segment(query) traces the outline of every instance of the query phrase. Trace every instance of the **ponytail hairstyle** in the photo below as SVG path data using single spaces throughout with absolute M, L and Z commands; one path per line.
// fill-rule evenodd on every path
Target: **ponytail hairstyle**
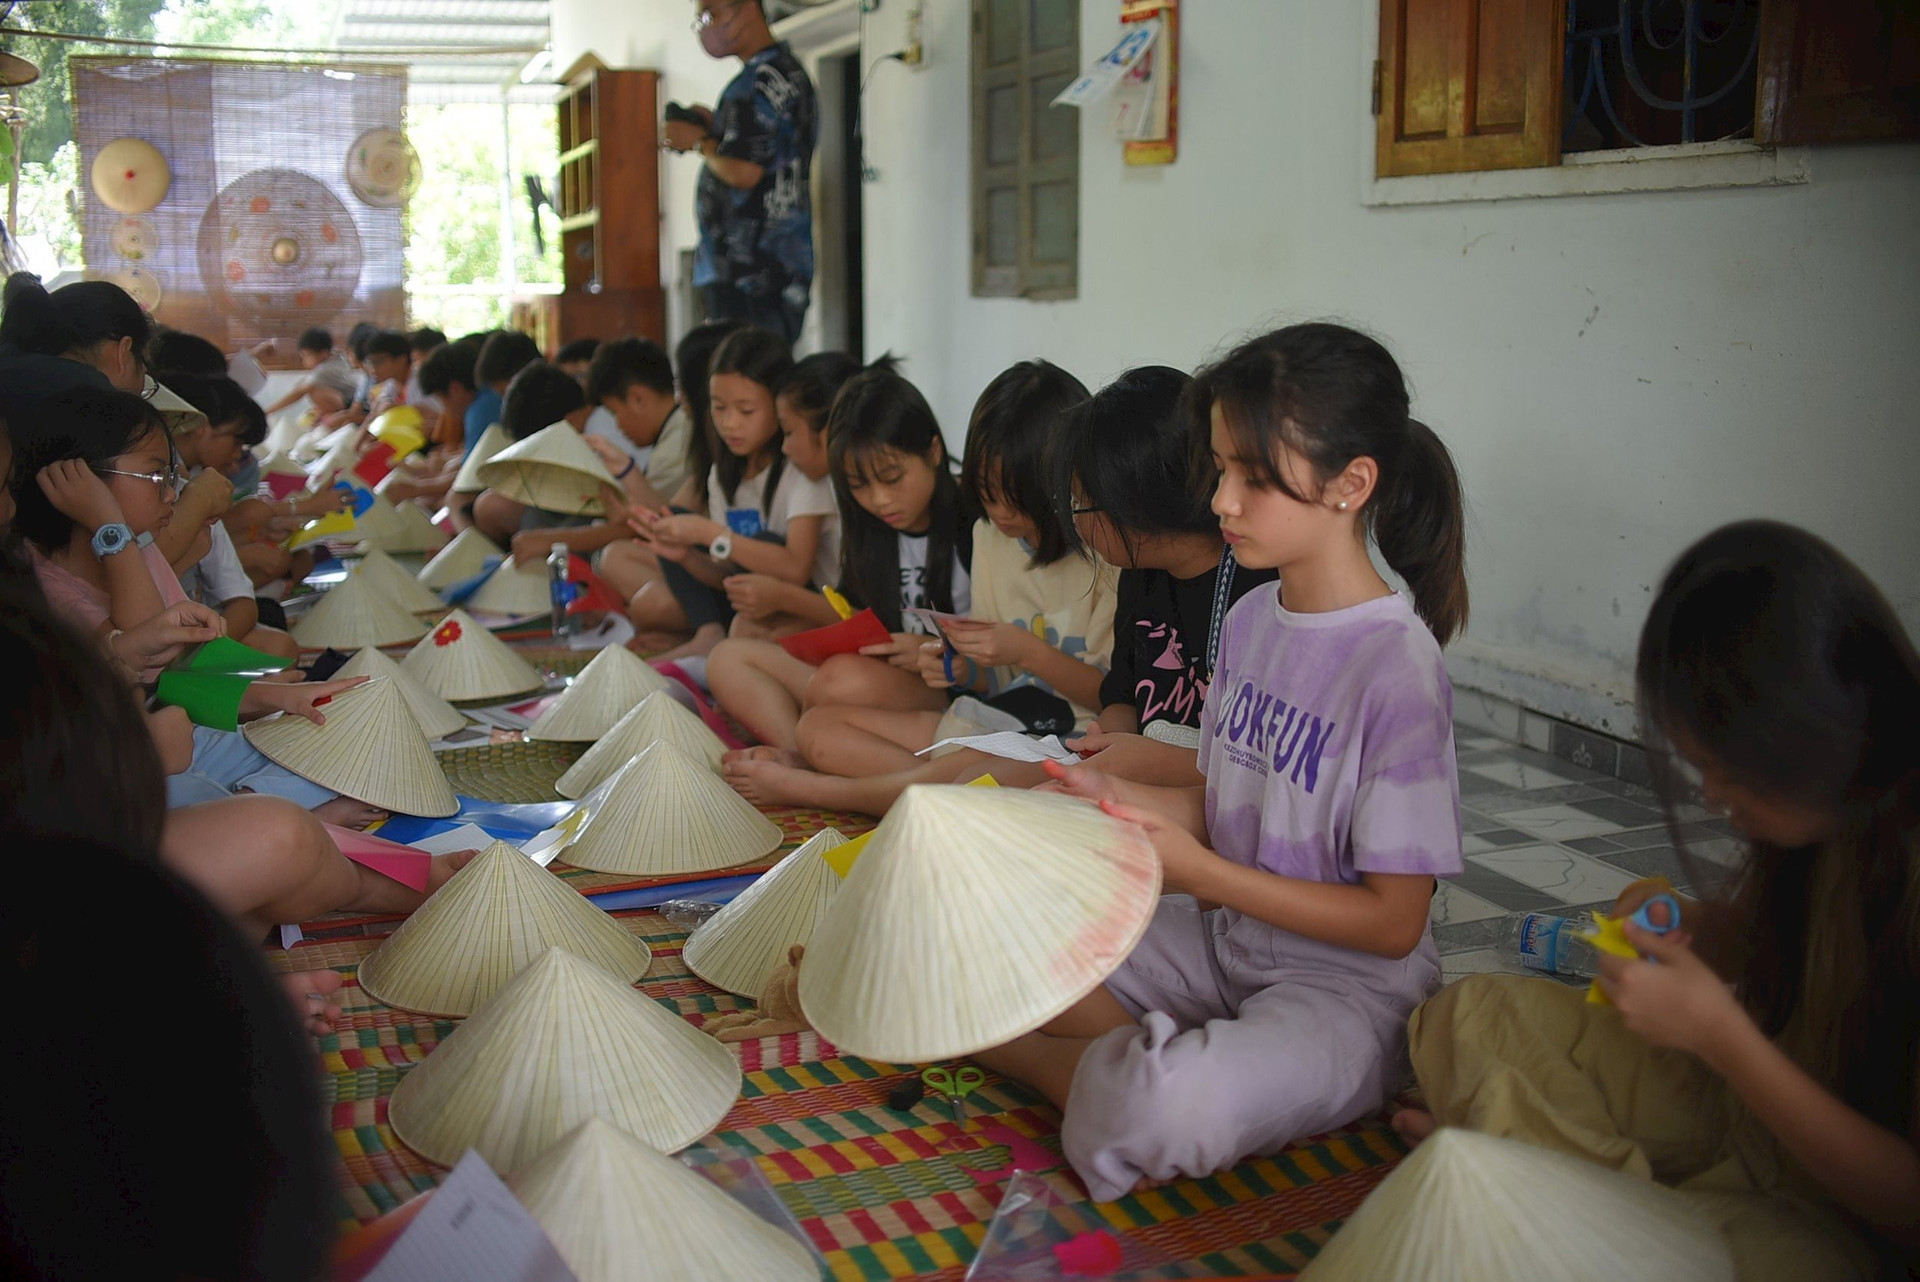
M 846 383 L 833 405 L 828 424 L 829 464 L 840 512 L 843 535 L 841 588 L 875 612 L 891 633 L 903 630 L 899 586 L 899 532 L 865 510 L 853 496 L 849 480 L 864 477 L 878 455 L 887 453 L 910 454 L 926 460 L 936 473 L 930 512 L 926 594 L 936 611 L 953 610 L 953 568 L 964 509 L 960 489 L 947 462 L 938 422 L 921 392 L 897 372 L 895 358 L 884 356 Z
M 989 502 L 1004 503 L 1032 521 L 1038 531 L 1029 568 L 1054 564 L 1073 551 L 1072 522 L 1054 489 L 1048 466 L 1064 413 L 1088 399 L 1086 387 L 1068 372 L 1042 359 L 1015 363 L 991 381 L 976 402 L 969 425 L 960 485 L 970 507 L 981 512 Z
M 1676 846 L 1693 868 L 1675 806 L 1693 798 L 1678 763 L 1687 756 L 1742 789 L 1784 802 L 1827 821 L 1833 834 L 1811 848 L 1787 849 L 1756 839 L 1741 870 L 1718 892 L 1730 902 L 1727 937 L 1709 940 L 1757 1022 L 1799 1065 L 1860 1112 L 1902 1135 L 1914 1125 L 1914 1070 L 1920 1046 L 1920 841 L 1920 751 L 1912 732 L 1920 713 L 1920 658 L 1889 603 L 1861 571 L 1831 545 L 1791 525 L 1755 519 L 1722 527 L 1689 548 L 1666 574 L 1642 631 L 1635 670 L 1643 739 Z M 1702 871 L 1695 885 L 1711 884 L 1723 874 Z
M 131 338 L 135 360 L 143 363 L 154 329 L 144 310 L 121 288 L 107 281 L 81 281 L 48 293 L 33 274 L 21 272 L 8 277 L 3 291 L 4 311 L 0 315 L 0 342 L 10 343 L 24 351 L 53 356 L 87 354 L 102 345 Z
M 863 370 L 860 362 L 849 354 L 841 351 L 827 351 L 810 355 L 797 361 L 775 389 L 775 397 L 787 399 L 795 412 L 801 415 L 816 434 L 825 430 L 832 405 L 845 384 Z
M 68 544 L 75 523 L 55 507 L 37 483 L 38 472 L 56 462 L 77 458 L 96 468 L 107 466 L 156 431 L 167 437 L 165 421 L 151 403 L 135 395 L 109 388 L 81 387 L 53 395 L 7 425 L 14 445 L 14 469 L 9 483 L 16 505 L 13 532 L 47 554 Z
M 1163 365 L 1131 368 L 1062 417 L 1055 447 L 1049 454 L 1051 487 L 1069 549 L 1091 556 L 1071 517 L 1076 493 L 1089 509 L 1104 513 L 1131 559 L 1138 535 L 1218 534 L 1218 521 L 1209 508 L 1213 479 L 1210 464 L 1195 472 L 1204 456 L 1194 449 L 1182 402 L 1192 381 L 1186 373 Z
M 1191 401 L 1193 428 L 1199 449 L 1211 438 L 1211 411 L 1218 405 L 1237 452 L 1246 459 L 1253 483 L 1307 503 L 1316 496 L 1295 492 L 1281 471 L 1282 445 L 1306 459 L 1322 486 L 1358 457 L 1370 457 L 1378 466 L 1377 486 L 1359 516 L 1384 558 L 1409 587 L 1417 611 L 1443 646 L 1464 627 L 1468 614 L 1468 591 L 1464 571 L 1464 501 L 1450 453 L 1426 425 L 1410 417 L 1406 381 L 1392 356 L 1375 339 L 1339 324 L 1311 323 L 1286 327 L 1245 343 L 1197 376 Z
M 706 378 L 727 374 L 742 377 L 765 388 L 770 398 L 794 366 L 789 342 L 767 330 L 744 326 L 728 335 L 712 353 Z M 709 431 L 713 432 L 713 458 L 725 499 L 730 503 L 751 461 L 726 449 L 711 426 L 711 410 L 709 402 Z M 772 454 L 762 489 L 762 515 L 768 515 L 785 467 L 785 456 L 780 452 L 776 419 L 775 432 L 761 449 Z

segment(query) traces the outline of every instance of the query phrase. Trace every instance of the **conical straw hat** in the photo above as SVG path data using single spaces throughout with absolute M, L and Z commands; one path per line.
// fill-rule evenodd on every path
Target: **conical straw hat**
M 1730 1282 L 1736 1275 L 1726 1244 L 1708 1216 L 1676 1191 L 1578 1158 L 1511 1139 L 1446 1127 L 1423 1142 L 1364 1202 L 1301 1275 L 1302 1282 L 1574 1282 L 1610 1282 L 1647 1273 L 1649 1260 L 1660 1278 L 1704 1282 Z
M 518 566 L 510 558 L 502 561 L 465 603 L 467 608 L 500 615 L 519 616 L 550 613 L 552 603 L 546 565 L 538 561 Z
M 514 443 L 514 439 L 501 423 L 496 422 L 488 426 L 473 448 L 467 453 L 450 489 L 452 493 L 478 493 L 488 487 L 479 478 L 479 469 L 503 450 Z
M 275 450 L 269 452 L 261 461 L 260 466 L 262 475 L 295 476 L 308 476 L 307 469 L 283 451 Z
M 664 690 L 647 695 L 608 730 L 556 781 L 556 791 L 565 798 L 580 798 L 611 776 L 632 758 L 656 741 L 671 742 L 690 757 L 706 763 L 717 773 L 726 747 L 712 730 L 668 692 Z
M 604 511 L 600 487 L 617 485 L 612 475 L 588 445 L 582 433 L 561 421 L 505 448 L 477 470 L 483 485 L 517 502 L 555 512 L 579 515 L 601 515 Z
M 443 618 L 400 662 L 401 670 L 444 699 L 455 701 L 508 698 L 541 689 L 545 678 L 514 651 L 471 618 L 464 610 L 455 609 Z
M 786 963 L 790 946 L 810 944 L 817 926 L 843 885 L 841 878 L 820 852 L 845 844 L 846 838 L 831 826 L 819 832 L 695 930 L 684 944 L 683 959 L 696 975 L 721 988 L 756 999 L 772 971 Z
M 356 576 L 369 578 L 383 594 L 411 613 L 440 613 L 446 606 L 434 593 L 396 563 L 384 552 L 376 549 L 368 552 L 353 572 Z
M 760 1218 L 705 1177 L 596 1116 L 583 1123 L 508 1181 L 509 1187 L 538 1222 L 579 1282 L 625 1282 L 638 1276 L 668 1279 L 726 1279 L 730 1282 L 817 1282 L 820 1269 L 808 1248 Z
M 590 1116 L 598 1116 L 661 1151 L 678 1151 L 712 1129 L 732 1107 L 742 1083 L 740 1067 L 726 1047 L 623 981 L 559 948 L 552 948 L 522 970 L 402 1079 L 390 1100 L 389 1121 L 401 1141 L 431 1161 L 450 1166 L 471 1146 L 496 1170 L 519 1169 Z
M 354 528 L 350 537 L 369 547 L 397 542 L 405 531 L 398 509 L 386 499 L 375 495 L 366 509 L 354 515 Z
M 329 487 L 334 481 L 350 470 L 359 457 L 350 437 L 330 446 L 311 467 L 307 469 L 310 478 L 307 488 L 316 493 Z
M 435 525 L 424 509 L 410 501 L 395 505 L 375 494 L 372 509 L 360 518 L 359 530 L 364 534 L 363 541 L 365 546 L 395 553 L 433 553 L 444 547 L 449 540 L 445 532 Z M 382 507 L 393 517 L 390 522 L 383 513 L 371 527 L 366 520 Z
M 637 755 L 611 779 L 608 793 L 579 838 L 559 855 L 567 864 L 596 871 L 650 876 L 697 872 L 729 867 L 766 855 L 781 843 L 782 831 L 705 766 L 669 743 L 656 742 Z
M 504 841 L 494 842 L 408 917 L 381 946 L 358 965 L 360 986 L 389 1006 L 443 1017 L 466 1018 L 548 947 L 560 947 L 629 984 L 643 978 L 651 961 L 647 947 L 586 898 Z
M 374 581 L 352 574 L 324 594 L 321 600 L 291 625 L 291 634 L 304 649 L 343 649 L 404 643 L 422 637 L 427 625 L 381 589 Z
M 303 717 L 284 714 L 246 724 L 246 738 L 268 758 L 304 778 L 352 798 L 401 814 L 443 818 L 458 812 L 459 804 L 395 682 L 377 677 L 363 686 L 337 693 L 323 709 L 327 724 L 318 727 Z
M 623 646 L 613 645 L 603 648 L 527 731 L 528 738 L 587 743 L 601 738 L 645 699 L 657 693 L 669 697 L 670 681 Z
M 467 717 L 403 671 L 395 661 L 376 648 L 369 646 L 360 650 L 334 674 L 336 679 L 362 676 L 387 678 L 395 684 L 429 742 L 451 735 L 465 726 Z
M 472 578 L 486 570 L 488 558 L 501 558 L 505 553 L 476 529 L 468 527 L 456 534 L 450 543 L 430 560 L 416 576 L 419 582 L 430 589 L 437 590 Z
M 1120 964 L 1143 935 L 1160 893 L 1160 864 L 1143 832 L 1084 802 L 1052 793 L 918 784 L 907 789 L 883 820 L 814 934 L 798 979 L 800 1004 L 817 1030 L 846 1053 L 889 1062 L 926 1062 L 968 1055 L 1037 1028 L 1092 991 Z

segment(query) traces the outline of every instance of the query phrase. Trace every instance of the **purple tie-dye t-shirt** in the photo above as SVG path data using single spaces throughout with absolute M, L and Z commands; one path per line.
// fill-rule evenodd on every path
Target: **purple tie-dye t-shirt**
M 1217 670 L 1203 712 L 1199 763 L 1207 779 L 1206 820 L 1215 851 L 1234 862 L 1297 879 L 1355 884 L 1363 872 L 1452 876 L 1463 870 L 1458 785 L 1451 721 L 1451 690 L 1436 639 L 1398 593 L 1338 611 L 1297 615 L 1280 606 L 1278 584 L 1253 590 L 1232 609 L 1225 624 Z

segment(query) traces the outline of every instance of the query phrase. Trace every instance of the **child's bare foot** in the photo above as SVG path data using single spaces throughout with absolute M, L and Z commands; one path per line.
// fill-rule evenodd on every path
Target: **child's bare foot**
M 338 1029 L 342 1011 L 336 995 L 344 983 L 341 975 L 334 970 L 322 969 L 284 974 L 281 979 L 287 993 L 308 1032 L 318 1036 Z
M 751 761 L 771 761 L 798 769 L 809 769 L 811 764 L 795 750 L 782 749 L 772 745 L 759 745 L 751 747 L 724 752 L 722 759 L 723 766 L 731 763 Z
M 475 849 L 467 849 L 436 856 L 430 862 L 427 894 L 431 895 L 482 852 Z
M 771 759 L 748 759 L 725 763 L 722 768 L 726 782 L 745 799 L 757 805 L 799 805 L 810 804 L 805 797 L 808 781 L 817 777 L 813 772 L 796 768 Z
M 359 830 L 364 829 L 373 823 L 387 817 L 388 811 L 345 796 L 341 796 L 312 808 L 312 813 L 322 821 L 339 827 Z
M 1419 1109 L 1407 1108 L 1396 1111 L 1391 1118 L 1391 1127 L 1411 1147 L 1416 1146 L 1429 1137 L 1438 1129 L 1437 1119 L 1430 1113 Z
M 1177 1182 L 1181 1177 L 1158 1179 L 1144 1177 L 1135 1183 L 1132 1193 L 1136 1195 L 1168 1186 Z
M 643 656 L 653 656 L 679 645 L 688 639 L 686 634 L 651 631 L 637 632 L 627 643 L 627 648 Z

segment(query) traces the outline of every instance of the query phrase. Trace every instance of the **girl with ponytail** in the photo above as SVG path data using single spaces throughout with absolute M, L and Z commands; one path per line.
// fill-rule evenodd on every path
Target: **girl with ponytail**
M 1445 447 L 1410 415 L 1398 365 L 1375 340 L 1337 325 L 1294 325 L 1248 342 L 1196 378 L 1190 396 L 1196 445 L 1212 455 L 1212 509 L 1239 565 L 1279 577 L 1244 594 L 1217 623 L 1218 650 L 1200 719 L 1200 787 L 1162 787 L 1047 762 L 1056 786 L 1144 829 L 1160 855 L 1166 894 L 1144 938 L 1103 987 L 1040 1030 L 975 1058 L 1033 1085 L 1064 1110 L 1064 1151 L 1097 1200 L 1116 1199 L 1144 1183 L 1204 1176 L 1380 1109 L 1400 1086 L 1408 1016 L 1441 981 L 1427 920 L 1435 879 L 1463 869 L 1449 686 L 1439 648 L 1465 621 L 1461 492 Z M 1406 583 L 1411 603 L 1374 570 L 1369 540 Z

